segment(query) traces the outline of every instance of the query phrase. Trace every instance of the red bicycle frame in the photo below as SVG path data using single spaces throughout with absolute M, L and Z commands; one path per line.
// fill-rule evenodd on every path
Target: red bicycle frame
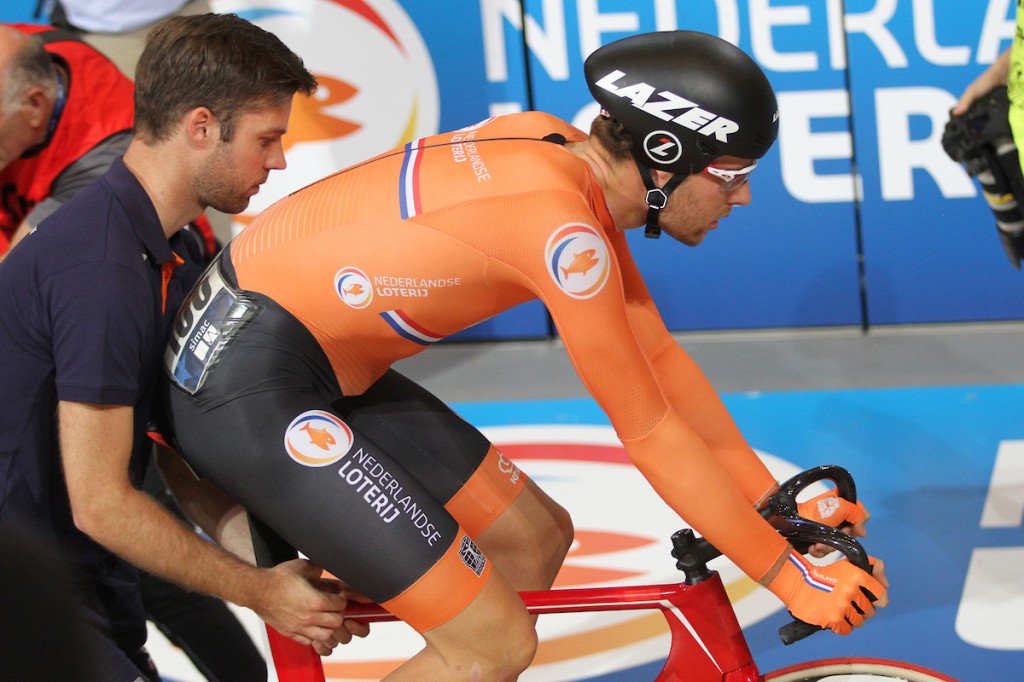
M 718 573 L 713 573 L 709 579 L 694 585 L 676 584 L 547 590 L 520 593 L 529 612 L 537 615 L 561 613 L 636 610 L 661 610 L 669 626 L 672 641 L 666 662 L 655 682 L 711 681 L 720 682 L 758 682 L 760 676 Z M 324 682 L 325 678 L 319 657 L 311 647 L 299 645 L 268 628 L 274 660 L 280 682 Z M 377 604 L 351 603 L 346 615 L 368 623 L 397 620 Z

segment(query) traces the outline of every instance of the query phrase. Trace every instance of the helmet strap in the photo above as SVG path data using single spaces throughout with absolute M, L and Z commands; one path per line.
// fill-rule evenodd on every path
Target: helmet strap
M 647 190 L 646 199 L 648 210 L 645 232 L 645 238 L 656 239 L 660 237 L 661 229 L 659 224 L 660 210 L 666 206 L 670 195 L 687 176 L 680 173 L 674 174 L 662 188 L 657 187 L 649 168 L 638 161 L 637 166 L 641 177 Z

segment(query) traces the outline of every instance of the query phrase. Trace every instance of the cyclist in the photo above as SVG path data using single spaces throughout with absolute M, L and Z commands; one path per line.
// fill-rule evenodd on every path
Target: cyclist
M 418 140 L 318 181 L 269 208 L 223 252 L 180 311 L 165 359 L 169 435 L 197 472 L 220 485 L 299 550 L 418 629 L 427 646 L 387 679 L 514 679 L 530 662 L 537 642 L 532 623 L 515 591 L 549 588 L 572 538 L 569 515 L 477 432 L 427 391 L 390 368 L 394 362 L 520 302 L 540 298 L 551 313 L 577 371 L 612 423 L 632 461 L 667 503 L 753 578 L 777 594 L 797 616 L 845 634 L 875 612 L 864 588 L 885 605 L 884 577 L 875 578 L 843 561 L 817 569 L 796 553 L 754 510 L 777 485 L 742 436 L 708 381 L 666 330 L 629 253 L 623 230 L 646 223 L 649 236 L 661 231 L 694 246 L 736 206 L 750 203 L 749 174 L 777 137 L 777 101 L 763 72 L 741 50 L 713 36 L 679 30 L 632 36 L 598 49 L 585 63 L 586 82 L 603 109 L 588 135 L 539 111 L 510 115 Z M 865 521 L 864 509 L 829 499 L 816 506 L 832 523 Z

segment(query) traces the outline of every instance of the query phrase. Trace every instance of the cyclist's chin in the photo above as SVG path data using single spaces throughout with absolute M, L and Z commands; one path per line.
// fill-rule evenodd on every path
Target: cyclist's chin
M 677 234 L 672 234 L 673 238 L 686 246 L 695 247 L 701 244 L 704 240 L 709 230 L 714 228 L 709 228 L 698 232 L 680 232 Z

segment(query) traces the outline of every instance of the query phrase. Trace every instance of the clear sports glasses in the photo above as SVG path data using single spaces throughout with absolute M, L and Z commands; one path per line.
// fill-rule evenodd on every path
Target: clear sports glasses
M 757 166 L 757 162 L 755 159 L 750 165 L 737 169 L 727 169 L 712 165 L 706 166 L 704 170 L 711 175 L 722 180 L 721 190 L 726 193 L 734 191 L 743 186 L 748 180 L 750 175 Z

